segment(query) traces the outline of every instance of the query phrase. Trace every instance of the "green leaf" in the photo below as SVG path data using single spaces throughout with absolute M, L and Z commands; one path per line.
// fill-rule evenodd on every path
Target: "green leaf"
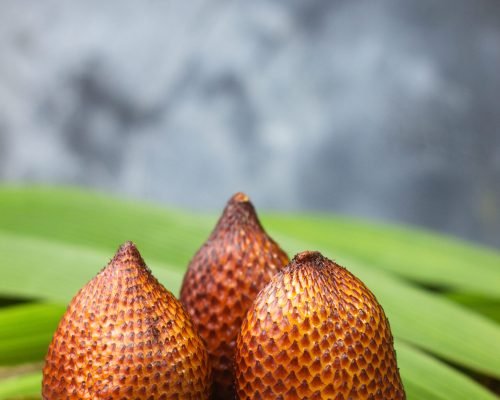
M 395 345 L 397 353 L 397 359 L 408 400 L 414 399 L 431 400 L 468 400 L 472 399 L 477 400 L 493 400 L 498 399 L 496 396 L 465 375 L 453 369 L 432 357 L 409 345 L 401 341 L 397 341 Z
M 415 281 L 435 286 L 454 289 L 500 299 L 500 278 L 499 274 L 500 254 L 492 250 L 475 246 L 465 242 L 421 230 L 377 224 L 370 224 L 352 219 L 348 220 L 329 216 L 316 216 L 302 217 L 273 215 L 266 219 L 267 225 L 274 230 L 296 238 L 305 240 L 331 249 L 333 254 L 344 254 L 370 265 L 374 268 L 381 269 Z
M 35 235 L 109 251 L 117 247 L 117 243 L 133 239 L 139 231 L 142 239 L 141 250 L 148 251 L 151 257 L 168 262 L 187 264 L 190 257 L 204 240 L 212 226 L 214 218 L 177 211 L 169 211 L 154 205 L 121 201 L 98 194 L 73 190 L 54 188 L 2 188 L 0 192 L 0 209 L 5 211 L 0 217 L 0 228 L 7 232 Z M 473 245 L 469 243 L 421 230 L 363 222 L 353 219 L 337 218 L 330 216 L 305 216 L 265 215 L 264 221 L 270 229 L 330 247 L 338 254 L 346 254 L 375 268 L 382 269 L 419 282 L 500 299 L 499 277 L 500 253 Z M 176 244 L 166 255 L 161 245 L 165 238 Z M 182 232 L 176 232 L 175 227 L 180 222 L 184 228 Z M 98 230 L 95 225 L 95 221 L 102 221 Z M 58 217 L 54 228 L 54 216 Z
M 28 237 L 7 234 L 0 231 L 0 248 L 1 262 L 0 269 L 2 278 L 0 282 L 0 294 L 5 295 L 53 301 L 68 302 L 77 292 L 80 288 L 101 270 L 112 257 L 115 250 L 109 252 L 97 251 L 87 247 L 67 244 L 40 238 Z M 174 293 L 177 293 L 181 283 L 182 275 L 178 268 L 164 263 L 147 260 L 147 263 L 158 279 L 162 283 Z M 147 258 L 147 255 L 143 251 L 142 255 Z
M 21 305 L 0 308 L 0 365 L 16 364 L 39 360 L 43 359 L 53 334 L 66 307 L 60 305 L 48 304 L 25 304 Z
M 411 279 L 473 293 L 494 300 L 500 297 L 493 290 L 500 277 L 500 270 L 492 267 L 497 254 L 464 244 L 465 250 L 452 251 L 458 242 L 438 238 L 435 246 L 425 234 L 408 232 L 408 238 L 402 231 L 399 245 L 397 232 L 385 227 L 364 227 L 354 221 L 349 231 L 347 221 L 340 222 L 327 218 L 323 221 L 302 217 L 270 216 L 262 219 L 268 231 L 288 250 L 316 249 L 337 260 L 362 279 L 374 292 L 386 311 L 396 339 L 412 344 L 409 348 L 415 353 L 414 345 L 467 368 L 500 377 L 500 325 L 479 315 L 473 309 L 460 306 L 445 297 L 415 286 L 406 279 Z M 121 201 L 103 196 L 71 190 L 53 189 L 0 189 L 0 296 L 24 297 L 65 303 L 109 260 L 120 243 L 126 240 L 135 240 L 146 261 L 160 281 L 177 294 L 183 273 L 190 258 L 209 234 L 215 218 L 163 209 L 154 206 Z M 411 353 L 406 367 L 400 366 L 410 393 L 421 399 L 443 398 L 443 387 L 465 385 L 471 380 L 428 354 L 423 361 Z M 441 382 L 428 377 L 429 384 L 423 384 L 417 368 L 410 363 L 418 362 L 431 370 L 445 368 Z M 469 273 L 470 265 L 456 260 L 473 254 L 485 265 L 474 265 L 475 273 Z M 394 245 L 397 254 L 389 257 L 377 250 L 377 230 L 382 238 L 380 242 L 385 251 Z M 410 258 L 416 256 L 419 264 L 405 262 L 405 254 Z M 398 353 L 404 366 L 405 350 L 398 346 Z M 484 272 L 487 277 L 479 276 L 476 282 L 465 282 Z M 434 362 L 435 369 L 424 363 L 425 359 Z M 330 237 L 330 231 L 346 230 Z M 405 270 L 416 269 L 422 264 L 423 272 Z M 38 354 L 44 351 L 39 340 Z
M 41 399 L 41 382 L 42 378 L 41 371 L 37 373 L 33 373 L 10 377 L 6 379 L 0 380 L 0 400 L 30 400 Z
M 449 292 L 444 295 L 451 300 L 466 307 L 471 310 L 481 314 L 489 318 L 498 323 L 500 323 L 500 300 L 488 298 L 482 296 L 474 295 L 466 293 L 454 292 Z
M 196 250 L 206 238 L 214 222 L 214 218 L 161 208 L 155 205 L 120 200 L 94 193 L 71 189 L 49 188 L 0 188 L 0 231 L 39 238 L 48 241 L 74 245 L 90 249 L 106 256 L 103 260 L 111 257 L 119 245 L 128 240 L 136 242 L 142 254 L 148 258 L 171 264 L 171 266 L 182 265 L 184 269 Z M 102 259 L 98 265 L 103 265 Z M 181 230 L 176 228 L 182 226 Z

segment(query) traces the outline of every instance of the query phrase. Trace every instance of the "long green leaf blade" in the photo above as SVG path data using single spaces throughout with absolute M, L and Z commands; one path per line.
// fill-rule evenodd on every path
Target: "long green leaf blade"
M 330 217 L 294 217 L 273 215 L 266 219 L 268 226 L 289 236 L 306 240 L 359 260 L 379 268 L 422 283 L 474 293 L 498 299 L 500 298 L 500 254 L 490 249 L 475 247 L 468 243 L 423 231 L 384 225 L 372 225 L 354 220 L 348 220 Z
M 6 379 L 0 380 L 0 400 L 30 400 L 41 399 L 41 382 L 42 378 L 41 371 L 37 373 L 33 373 L 10 377 Z
M 94 250 L 87 247 L 67 244 L 39 238 L 34 238 L 8 234 L 0 232 L 0 268 L 2 279 L 0 279 L 0 293 L 6 295 L 67 303 L 76 294 L 78 290 L 105 266 L 113 254 Z M 181 283 L 182 275 L 178 268 L 159 262 L 149 260 L 146 253 L 142 253 L 148 265 L 153 271 L 158 280 L 174 293 L 178 292 Z
M 479 313 L 495 321 L 500 325 L 500 300 L 487 298 L 482 296 L 478 296 L 466 293 L 454 292 L 449 292 L 444 294 L 447 298 L 472 310 L 477 313 Z
M 44 356 L 61 317 L 65 311 L 66 307 L 60 305 L 48 304 L 22 304 L 22 305 L 0 308 L 0 365 L 11 365 L 41 360 Z
M 437 400 L 467 400 L 471 399 L 478 400 L 499 400 L 496 396 L 463 374 L 453 369 L 432 357 L 401 341 L 395 343 L 397 354 L 398 363 L 407 395 L 408 399 Z
M 88 248 L 111 256 L 119 244 L 129 240 L 136 242 L 146 258 L 168 263 L 186 265 L 198 247 L 206 238 L 214 218 L 198 215 L 193 215 L 179 211 L 173 211 L 148 204 L 124 201 L 94 193 L 71 189 L 39 188 L 0 188 L 0 231 Z M 170 245 L 168 251 L 164 251 L 166 240 Z M 176 229 L 180 225 L 182 230 Z
M 500 298 L 498 268 L 500 264 L 500 253 L 476 246 L 465 242 L 424 231 L 380 224 L 371 224 L 353 219 L 337 218 L 330 216 L 284 216 L 270 215 L 265 218 L 266 225 L 292 235 L 334 246 L 336 250 L 374 266 L 420 282 Z M 114 247 L 118 231 L 120 235 L 119 241 L 128 240 L 133 233 L 140 231 L 146 238 L 144 247 L 158 248 L 163 236 L 162 230 L 165 225 L 174 226 L 180 218 L 189 231 L 176 237 L 177 246 L 172 251 L 171 257 L 178 257 L 177 250 L 191 255 L 195 249 L 190 238 L 197 238 L 196 243 L 201 243 L 205 237 L 197 227 L 209 228 L 213 218 L 194 216 L 181 212 L 168 212 L 156 206 L 121 201 L 93 193 L 54 188 L 2 188 L 0 192 L 0 209 L 6 210 L 0 217 L 0 229 L 13 232 L 37 234 L 47 237 L 100 248 Z M 100 230 L 96 232 L 93 223 L 96 219 L 101 221 Z M 161 261 L 163 255 L 150 253 Z M 53 216 L 57 216 L 57 224 L 54 226 Z M 182 257 L 184 264 L 189 261 Z

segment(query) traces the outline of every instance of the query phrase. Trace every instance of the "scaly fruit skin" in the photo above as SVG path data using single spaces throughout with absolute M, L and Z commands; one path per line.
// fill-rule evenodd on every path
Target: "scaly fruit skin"
M 240 399 L 325 399 L 346 400 L 355 399 L 386 400 L 405 399 L 405 395 L 397 366 L 392 337 L 388 322 L 382 308 L 375 297 L 363 283 L 344 268 L 325 258 L 318 252 L 305 252 L 298 254 L 287 267 L 277 274 L 255 300 L 242 325 L 241 333 L 238 338 L 235 359 L 236 389 Z
M 194 322 L 207 345 L 214 373 L 214 394 L 216 399 L 234 399 L 234 377 L 233 364 L 235 344 L 243 318 L 260 290 L 269 282 L 272 276 L 289 262 L 288 256 L 266 233 L 260 223 L 254 209 L 247 196 L 238 192 L 230 200 L 210 237 L 196 254 L 190 263 L 181 290 L 181 300 L 192 317 Z
M 211 386 L 211 380 L 208 354 L 201 339 L 194 329 L 189 316 L 178 300 L 153 277 L 134 245 L 128 241 L 119 250 L 109 264 L 74 297 L 60 323 L 49 348 L 43 373 L 42 396 L 46 400 L 98 399 L 102 400 L 127 399 L 208 399 Z

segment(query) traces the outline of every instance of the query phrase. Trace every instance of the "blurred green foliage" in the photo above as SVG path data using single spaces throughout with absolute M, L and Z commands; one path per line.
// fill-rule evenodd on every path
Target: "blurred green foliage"
M 393 330 L 400 369 L 409 399 L 424 400 L 499 399 L 495 394 L 476 380 L 498 382 L 500 376 L 500 254 L 495 251 L 413 228 L 389 226 L 325 215 L 260 214 L 264 228 L 292 255 L 303 250 L 318 250 L 345 266 L 368 285 L 384 307 Z M 56 326 L 72 296 L 108 262 L 121 242 L 133 240 L 154 273 L 165 286 L 177 295 L 189 259 L 209 234 L 217 216 L 190 213 L 143 203 L 134 203 L 74 189 L 36 188 L 6 188 L 0 189 L 0 399 L 40 398 L 41 363 Z

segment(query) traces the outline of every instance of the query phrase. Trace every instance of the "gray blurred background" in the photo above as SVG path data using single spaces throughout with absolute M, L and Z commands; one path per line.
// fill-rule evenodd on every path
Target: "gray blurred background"
M 219 210 L 234 191 L 247 191 L 261 210 L 322 210 L 392 222 L 416 224 L 500 248 L 500 4 L 497 0 L 331 1 L 130 1 L 0 0 L 0 180 L 4 182 L 28 182 L 81 185 L 132 197 L 201 210 Z

